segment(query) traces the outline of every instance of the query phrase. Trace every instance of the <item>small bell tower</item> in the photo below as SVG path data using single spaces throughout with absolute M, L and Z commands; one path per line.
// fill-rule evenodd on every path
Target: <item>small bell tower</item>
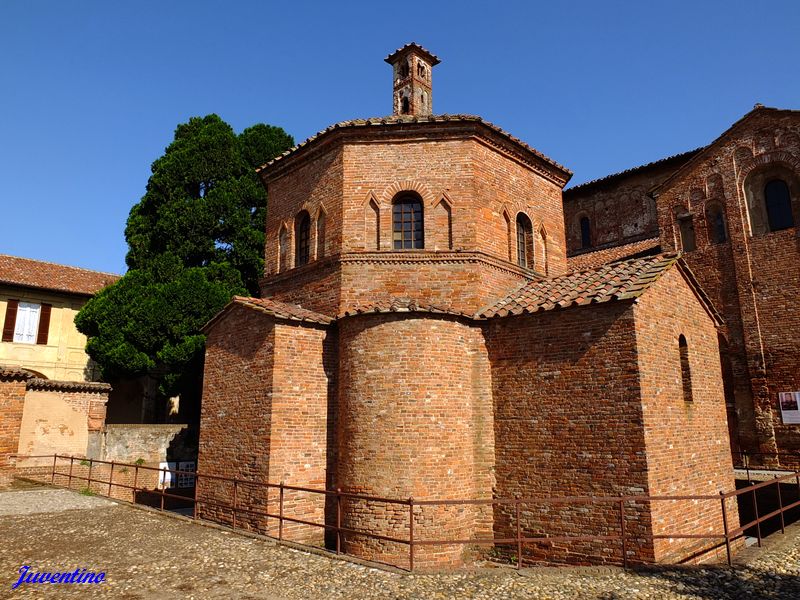
M 440 59 L 424 48 L 412 42 L 395 51 L 384 60 L 393 66 L 393 115 L 402 115 L 427 116 L 432 114 L 432 67 L 440 63 Z

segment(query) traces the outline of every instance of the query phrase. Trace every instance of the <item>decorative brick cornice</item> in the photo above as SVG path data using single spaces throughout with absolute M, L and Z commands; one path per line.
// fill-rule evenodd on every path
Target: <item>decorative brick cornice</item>
M 302 157 L 309 160 L 314 154 L 314 150 L 334 141 L 350 140 L 367 141 L 371 138 L 387 142 L 393 139 L 431 139 L 435 137 L 471 137 L 525 165 L 562 188 L 572 176 L 571 171 L 494 124 L 473 115 L 449 115 L 407 116 L 397 115 L 392 116 L 345 121 L 335 124 L 319 132 L 267 163 L 256 169 L 264 182 L 283 174 Z
M 28 390 L 65 392 L 77 392 L 90 393 L 107 394 L 113 389 L 109 383 L 97 382 L 66 381 L 45 379 L 36 377 L 29 380 L 26 386 Z

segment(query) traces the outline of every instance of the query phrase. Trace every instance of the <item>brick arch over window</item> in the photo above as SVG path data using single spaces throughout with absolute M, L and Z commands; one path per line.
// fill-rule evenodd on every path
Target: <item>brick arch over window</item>
M 800 218 L 800 162 L 793 156 L 784 152 L 775 152 L 768 155 L 761 155 L 755 158 L 750 165 L 742 169 L 741 175 L 751 235 L 760 235 L 796 226 Z
M 380 194 L 380 205 L 391 205 L 396 196 L 402 192 L 413 192 L 419 195 L 425 207 L 432 208 L 438 198 L 433 194 L 428 186 L 422 182 L 417 180 L 406 180 L 392 183 Z
M 311 251 L 311 221 L 309 213 L 305 210 L 301 210 L 295 218 L 294 239 L 295 237 L 295 257 L 294 266 L 297 267 L 305 265 L 310 261 Z
M 519 212 L 516 217 L 517 264 L 523 267 L 530 268 L 534 268 L 534 253 L 533 228 L 531 220 L 524 212 Z
M 422 198 L 416 193 L 412 191 L 401 191 L 392 199 L 392 250 L 399 250 L 424 249 L 425 243 L 424 207 Z

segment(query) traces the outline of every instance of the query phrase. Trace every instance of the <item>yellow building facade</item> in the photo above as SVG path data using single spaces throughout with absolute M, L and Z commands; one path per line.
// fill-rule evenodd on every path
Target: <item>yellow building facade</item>
M 77 313 L 93 294 L 119 279 L 118 275 L 93 271 L 5 255 L 0 255 L 0 323 L 3 329 L 0 344 L 0 364 L 21 367 L 47 379 L 65 381 L 98 381 L 99 371 L 85 352 L 86 337 L 77 330 L 74 320 Z

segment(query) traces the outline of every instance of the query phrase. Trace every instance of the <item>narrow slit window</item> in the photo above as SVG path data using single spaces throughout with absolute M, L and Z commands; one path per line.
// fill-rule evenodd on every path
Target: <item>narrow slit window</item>
M 689 360 L 688 346 L 685 336 L 681 334 L 679 337 L 679 349 L 681 372 L 683 398 L 685 402 L 693 402 L 691 372 Z
M 529 217 L 523 213 L 519 213 L 516 220 L 517 232 L 517 261 L 520 266 L 527 268 L 533 268 L 533 232 L 532 223 Z

